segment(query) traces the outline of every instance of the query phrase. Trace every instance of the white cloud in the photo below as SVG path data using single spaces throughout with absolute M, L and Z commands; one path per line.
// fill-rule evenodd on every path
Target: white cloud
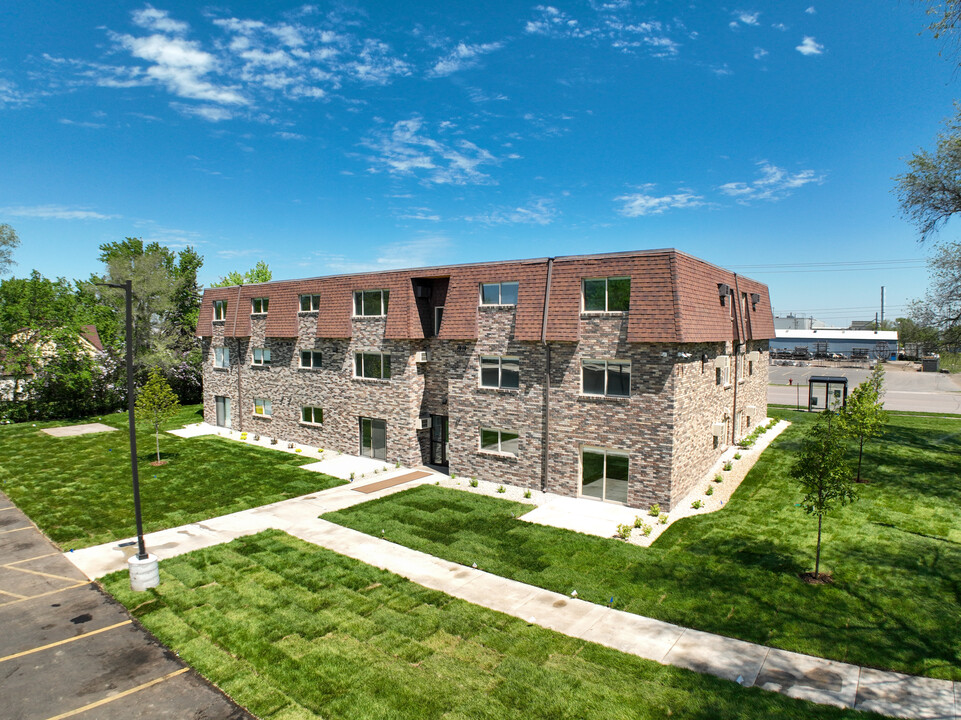
M 525 22 L 524 33 L 564 39 L 592 39 L 609 42 L 612 48 L 628 53 L 644 50 L 651 56 L 665 58 L 677 55 L 682 45 L 669 36 L 673 29 L 684 30 L 682 23 L 675 22 L 676 28 L 672 28 L 659 21 L 637 16 L 636 10 L 630 2 L 590 3 L 595 16 L 584 20 L 578 20 L 571 15 L 552 6 L 541 5 L 534 7 L 536 18 Z
M 463 138 L 447 141 L 432 138 L 425 132 L 424 121 L 419 117 L 415 116 L 407 120 L 398 121 L 388 130 L 365 143 L 380 154 L 372 160 L 392 174 L 404 176 L 413 175 L 421 178 L 423 182 L 437 184 L 493 184 L 493 180 L 479 169 L 483 165 L 498 164 L 499 160 L 486 150 Z M 448 125 L 448 131 L 454 126 Z
M 823 176 L 816 175 L 814 171 L 809 169 L 792 173 L 765 160 L 757 163 L 759 169 L 760 177 L 752 182 L 731 182 L 723 184 L 717 188 L 721 193 L 734 198 L 740 204 L 748 204 L 753 201 L 764 200 L 776 201 L 784 198 L 792 194 L 794 190 L 808 184 L 819 184 L 823 182 Z
M 252 255 L 262 255 L 263 251 L 255 248 L 253 249 L 236 249 L 220 250 L 216 254 L 222 258 L 230 259 L 249 256 Z
M 753 53 L 753 58 L 756 60 L 760 60 L 769 54 L 767 50 L 759 47 L 755 47 Z
M 816 14 L 816 10 L 812 5 L 805 10 L 806 15 L 807 14 L 813 15 Z
M 809 36 L 805 36 L 801 44 L 795 48 L 797 51 L 806 56 L 823 54 L 824 46 L 816 42 L 814 37 Z
M 298 133 L 294 133 L 285 131 L 279 131 L 274 133 L 275 136 L 281 139 L 288 140 L 304 140 L 307 138 L 303 135 Z
M 76 121 L 66 118 L 61 118 L 58 122 L 64 125 L 93 129 L 101 129 L 105 127 L 105 124 L 86 121 Z
M 757 26 L 759 23 L 758 19 L 760 14 L 757 12 L 751 13 L 740 11 L 736 13 L 737 20 L 744 25 L 753 26 Z
M 184 34 L 190 29 L 187 23 L 175 20 L 169 17 L 168 11 L 158 10 L 149 5 L 143 9 L 132 13 L 133 22 L 139 26 L 148 30 L 173 34 Z
M 428 73 L 429 77 L 440 77 L 447 76 L 459 71 L 477 66 L 480 56 L 499 50 L 504 46 L 502 42 L 493 42 L 484 44 L 470 44 L 460 43 L 445 57 L 438 61 Z
M 365 259 L 374 254 L 374 259 L 356 260 L 344 254 L 321 252 L 314 253 L 318 267 L 323 269 L 324 273 L 356 273 L 415 267 L 435 266 L 442 263 L 450 251 L 451 243 L 445 236 L 432 235 L 424 237 L 401 241 L 371 248 L 366 248 L 360 253 Z
M 14 82 L 0 78 L 0 107 L 7 106 L 15 106 L 25 104 L 28 99 L 27 94 L 20 90 Z
M 548 225 L 557 217 L 558 211 L 553 205 L 553 201 L 545 198 L 532 200 L 524 206 L 509 208 L 498 208 L 476 216 L 468 216 L 463 219 L 469 222 L 476 222 L 489 225 L 500 224 L 521 224 Z
M 786 31 L 789 27 L 783 23 L 778 22 L 780 23 L 776 23 L 772 24 L 772 28 L 782 31 Z
M 234 113 L 229 109 L 214 105 L 188 105 L 181 103 L 171 103 L 171 107 L 185 116 L 199 117 L 210 122 L 220 122 L 234 118 Z
M 655 184 L 647 184 L 640 186 L 641 192 L 623 195 L 613 199 L 622 204 L 618 212 L 627 217 L 636 217 L 661 214 L 672 209 L 682 209 L 699 207 L 705 204 L 702 197 L 689 190 L 685 190 L 675 194 L 659 196 L 648 194 L 655 188 Z
M 62 205 L 48 204 L 47 205 L 25 206 L 12 206 L 0 208 L 0 215 L 29 218 L 67 220 L 104 220 L 117 218 L 121 216 L 104 214 L 81 207 L 71 207 Z

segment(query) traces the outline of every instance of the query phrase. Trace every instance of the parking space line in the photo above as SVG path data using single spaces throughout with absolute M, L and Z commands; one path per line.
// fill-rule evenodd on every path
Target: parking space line
M 8 591 L 7 591 L 0 589 L 0 594 L 8 595 L 21 599 L 27 599 L 27 596 L 22 595 Z
M 49 557 L 56 555 L 61 555 L 62 553 L 57 552 L 53 552 L 31 558 L 16 561 L 0 565 L 0 567 L 12 567 L 12 566 L 37 560 Z
M 24 530 L 34 529 L 32 525 L 24 527 L 13 529 L 12 530 L 0 531 L 0 535 L 12 533 Z
M 148 682 L 141 685 L 73 710 L 49 718 L 46 720 L 62 720 L 104 705 L 125 697 L 150 687 L 187 672 L 189 668 L 185 667 L 161 677 Z
M 12 505 L 11 506 L 0 508 L 0 512 L 2 512 L 8 510 L 16 509 L 16 506 Z
M 63 580 L 69 582 L 74 582 L 78 579 L 54 574 L 46 573 L 25 568 L 6 566 L 2 566 L 6 569 L 27 573 L 53 579 Z
M 13 654 L 0 658 L 0 663 L 28 655 L 48 649 L 66 644 L 114 629 L 131 624 L 133 620 L 127 620 L 119 623 L 87 632 L 83 634 L 48 644 L 39 647 Z
M 24 597 L 21 599 L 11 601 L 4 603 L 0 603 L 0 608 L 19 603 L 48 596 L 57 593 L 91 584 L 91 581 L 85 581 L 73 585 L 32 596 Z

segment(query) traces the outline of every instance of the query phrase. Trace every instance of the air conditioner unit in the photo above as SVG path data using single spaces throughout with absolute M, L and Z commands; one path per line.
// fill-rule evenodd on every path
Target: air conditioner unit
M 726 424 L 722 422 L 718 423 L 714 423 L 712 426 L 712 433 L 714 437 L 724 437 L 726 434 Z
M 428 285 L 418 285 L 414 287 L 414 292 L 415 298 L 430 298 L 431 294 L 431 287 Z
M 430 361 L 431 357 L 429 351 L 417 351 L 414 356 L 416 363 L 424 363 Z
M 714 363 L 716 368 L 722 368 L 720 369 L 728 368 L 730 363 L 730 358 L 726 355 L 716 356 Z
M 760 362 L 760 352 L 756 351 L 751 352 L 747 353 L 747 361 L 756 363 Z
M 723 305 L 725 301 L 725 298 L 731 294 L 731 287 L 727 284 L 722 283 L 718 283 L 718 293 Z
M 430 416 L 423 417 L 419 417 L 415 422 L 415 428 L 418 430 L 430 429 L 432 425 Z
M 750 297 L 751 297 L 751 299 L 752 307 L 756 309 L 756 305 L 760 302 L 761 297 L 759 293 L 752 293 Z

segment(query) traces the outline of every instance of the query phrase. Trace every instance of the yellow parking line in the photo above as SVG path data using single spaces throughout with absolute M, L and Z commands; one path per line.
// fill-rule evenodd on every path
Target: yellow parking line
M 13 654 L 0 658 L 0 663 L 21 657 L 82 639 L 130 624 L 133 620 L 128 620 L 95 630 L 76 636 L 52 643 L 28 650 Z
M 62 720 L 115 701 L 150 687 L 187 672 L 190 669 L 185 667 L 161 677 L 148 682 L 133 688 L 73 710 L 48 718 L 48 720 Z
M 16 509 L 16 506 L 12 505 L 11 506 L 0 508 L 0 512 L 2 512 L 8 510 Z
M 9 595 L 18 598 L 22 599 L 26 599 L 28 597 L 26 596 L 11 592 L 0 589 L 0 594 Z
M 25 526 L 27 527 L 18 528 L 10 530 L 2 531 L 0 531 L 0 535 L 26 530 L 33 529 L 32 526 Z
M 54 579 L 63 580 L 69 582 L 76 582 L 78 578 L 72 578 L 33 570 L 25 568 L 4 566 L 7 569 L 31 574 Z
M 14 565 L 25 563 L 53 556 L 54 555 L 60 555 L 63 553 L 56 552 L 52 552 L 46 554 L 22 560 L 20 560 L 5 564 L 0 567 L 10 567 Z
M 0 603 L 0 608 L 14 604 L 48 596 L 57 593 L 91 584 L 91 581 L 85 581 L 73 585 L 32 596 L 22 598 L 22 599 L 15 600 L 4 603 Z

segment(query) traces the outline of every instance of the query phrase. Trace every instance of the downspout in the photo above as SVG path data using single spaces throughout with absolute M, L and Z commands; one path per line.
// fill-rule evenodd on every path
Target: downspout
M 740 300 L 741 296 L 739 291 L 737 274 L 734 272 L 734 281 L 735 285 L 733 297 L 731 297 L 735 320 L 735 324 L 734 329 L 737 336 L 737 344 L 735 348 L 734 357 L 733 401 L 731 431 L 731 445 L 736 444 L 736 437 L 737 429 L 736 425 L 737 417 L 737 396 L 739 381 L 740 346 L 743 338 L 743 314 L 741 313 Z
M 549 473 L 550 398 L 551 386 L 550 380 L 551 362 L 551 349 L 547 341 L 547 332 L 548 312 L 552 274 L 553 256 L 548 261 L 542 324 L 541 341 L 545 349 L 545 358 L 546 366 L 544 384 L 544 399 L 543 452 L 541 486 L 542 492 L 548 488 Z
M 237 313 L 239 312 L 241 291 L 242 285 L 238 285 L 237 300 L 234 315 L 233 332 L 236 345 L 237 367 L 237 388 L 238 392 L 237 411 L 237 415 L 239 422 L 239 432 L 243 432 L 244 414 L 243 409 L 242 394 L 241 377 L 243 362 L 240 356 L 240 340 L 236 335 L 236 331 Z

